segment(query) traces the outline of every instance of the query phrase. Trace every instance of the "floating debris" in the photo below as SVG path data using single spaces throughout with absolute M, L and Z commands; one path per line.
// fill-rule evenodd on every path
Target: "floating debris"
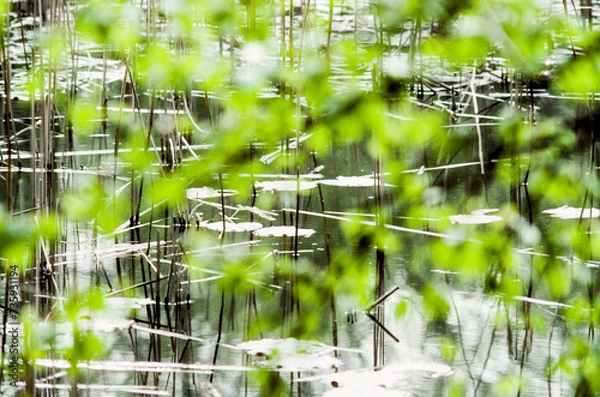
M 551 217 L 563 219 L 586 219 L 600 217 L 600 210 L 595 208 L 591 208 L 571 207 L 567 205 L 562 206 L 554 209 L 548 209 L 541 212 L 550 215 Z
M 242 342 L 237 345 L 237 347 L 247 352 L 247 354 L 255 356 L 268 356 L 274 354 L 275 352 L 284 353 L 292 353 L 319 354 L 328 353 L 335 350 L 335 347 L 317 341 L 305 340 L 299 340 L 291 337 L 289 338 L 281 339 L 265 338 L 258 340 Z
M 318 181 L 318 183 L 329 186 L 344 187 L 371 187 L 375 186 L 375 180 L 372 176 L 368 175 L 369 176 L 349 176 L 347 177 L 343 176 L 339 176 L 335 179 L 331 179 Z
M 239 210 L 248 211 L 260 217 L 269 221 L 275 221 L 276 219 L 277 213 L 273 211 L 264 210 L 259 208 L 255 206 L 246 206 L 238 204 L 237 207 Z
M 87 370 L 120 372 L 150 372 L 155 373 L 159 372 L 178 373 L 188 373 L 209 374 L 214 370 L 234 372 L 244 372 L 253 371 L 253 369 L 243 366 L 237 366 L 217 365 L 194 363 L 179 363 L 151 361 L 87 361 L 77 363 L 77 368 Z M 63 369 L 69 369 L 72 365 L 69 360 L 55 359 L 39 359 L 35 361 L 35 365 L 46 368 Z
M 307 229 L 299 228 L 297 229 L 293 226 L 274 226 L 272 227 L 268 227 L 257 230 L 254 233 L 254 235 L 264 237 L 291 237 L 296 235 L 296 229 L 299 237 L 308 237 L 312 236 L 316 231 L 312 229 Z
M 108 297 L 103 300 L 105 306 L 111 309 L 121 310 L 132 309 L 140 309 L 145 306 L 155 304 L 155 301 L 149 298 L 137 298 L 115 297 Z
M 243 342 L 235 346 L 245 351 L 248 354 L 257 358 L 255 364 L 260 367 L 292 372 L 318 370 L 338 367 L 342 364 L 340 360 L 327 354 L 329 354 L 338 348 L 315 341 L 299 340 L 295 338 L 276 339 L 268 338 L 259 340 Z
M 342 187 L 371 187 L 375 186 L 377 182 L 372 175 L 366 175 L 362 176 L 339 176 L 335 179 L 331 179 L 318 181 L 318 183 L 329 186 Z M 395 185 L 384 183 L 383 185 L 387 187 L 394 187 Z
M 310 138 L 313 135 L 304 133 L 298 138 L 293 138 L 289 139 L 285 145 L 279 145 L 275 151 L 268 154 L 264 155 L 260 158 L 260 161 L 265 164 L 269 164 L 273 162 L 279 155 L 287 150 L 291 149 L 295 149 L 298 147 L 298 143 L 301 143 Z
M 93 391 L 99 395 L 120 395 L 124 394 L 129 395 L 156 396 L 169 396 L 172 394 L 164 390 L 161 390 L 155 387 L 131 385 L 117 385 L 95 384 L 85 384 L 79 383 L 77 385 L 77 389 L 83 391 Z M 35 388 L 39 390 L 49 390 L 64 391 L 66 395 L 73 391 L 73 385 L 65 384 L 53 384 L 41 382 L 35 382 Z M 17 386 L 21 386 L 24 387 L 25 383 L 23 382 L 17 382 Z M 99 393 L 101 392 L 106 393 L 106 394 Z
M 561 308 L 573 308 L 573 306 L 562 303 L 561 302 L 544 300 L 540 299 L 532 298 L 525 296 L 514 296 L 513 299 L 519 301 L 526 302 L 539 305 L 542 306 L 548 306 L 554 308 L 560 307 Z
M 78 320 L 78 325 L 80 329 L 95 332 L 110 333 L 128 329 L 134 324 L 134 320 L 131 320 L 123 318 L 118 318 L 100 317 L 95 319 L 89 318 L 83 318 Z M 68 326 L 71 324 L 67 324 L 67 328 Z
M 326 369 L 337 368 L 343 364 L 340 359 L 327 355 L 321 355 L 298 353 L 296 354 L 292 353 L 288 354 L 285 354 L 276 354 L 272 356 L 261 358 L 253 362 L 259 367 L 282 371 L 290 372 L 313 371 Z
M 225 232 L 248 232 L 257 230 L 263 228 L 263 224 L 256 222 L 243 222 L 237 223 L 229 222 L 225 222 Z M 223 230 L 223 222 L 213 222 L 209 223 L 200 223 L 200 227 L 206 228 L 210 230 L 222 232 Z
M 366 396 L 389 397 L 407 397 L 412 395 L 409 393 L 396 390 L 389 390 L 383 387 L 377 386 L 354 386 L 352 387 L 347 387 L 335 388 L 328 391 L 323 394 L 323 397 L 362 397 Z
M 299 178 L 301 180 L 310 179 L 308 180 L 317 179 L 322 179 L 323 175 L 319 173 L 325 167 L 321 165 L 312 170 L 308 173 L 302 174 L 287 174 L 283 173 L 273 174 L 268 173 L 254 174 L 246 174 L 242 173 L 240 176 L 248 177 L 252 177 L 254 179 L 262 179 L 285 180 L 295 180 Z
M 499 216 L 495 215 L 487 215 L 487 214 L 498 211 L 498 209 L 481 209 L 472 211 L 471 214 L 467 214 L 453 215 L 448 217 L 451 223 L 456 224 L 469 224 L 473 225 L 478 224 L 485 224 L 497 222 L 503 220 L 503 218 Z
M 306 181 L 302 180 L 298 181 L 294 180 L 280 180 L 276 181 L 270 181 L 256 182 L 255 186 L 262 189 L 261 192 L 269 192 L 273 193 L 275 192 L 294 191 L 301 190 L 299 191 L 314 189 L 317 185 L 317 183 L 312 181 Z
M 186 190 L 186 195 L 187 199 L 192 200 L 199 200 L 211 198 L 229 197 L 237 194 L 237 191 L 228 189 L 221 190 L 217 190 L 209 187 L 201 187 L 199 188 L 190 188 Z
M 358 388 L 366 387 L 371 388 L 391 388 L 395 384 L 402 381 L 419 376 L 424 378 L 435 379 L 447 377 L 454 373 L 453 369 L 449 366 L 445 364 L 428 362 L 404 362 L 385 366 L 376 371 L 370 369 L 340 372 L 326 375 L 306 378 L 301 379 L 305 382 L 310 381 L 319 380 L 324 383 L 331 385 L 337 388 L 342 388 L 349 391 Z M 362 395 L 375 395 L 367 393 Z

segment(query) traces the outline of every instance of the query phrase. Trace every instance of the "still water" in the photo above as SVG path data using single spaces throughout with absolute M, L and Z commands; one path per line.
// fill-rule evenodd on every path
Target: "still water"
M 304 167 L 302 184 L 296 182 L 294 171 L 283 174 L 272 166 L 271 175 L 254 176 L 257 196 L 234 194 L 228 174 L 203 182 L 193 181 L 177 212 L 169 212 L 140 192 L 166 170 L 158 164 L 144 175 L 132 173 L 121 147 L 119 160 L 113 158 L 114 124 L 108 125 L 109 133 L 76 136 L 72 152 L 62 131 L 53 135 L 53 165 L 32 146 L 28 128 L 40 119 L 31 120 L 23 70 L 16 74 L 13 105 L 19 138 L 19 153 L 13 153 L 11 192 L 7 192 L 7 157 L 2 157 L 0 196 L 20 216 L 52 208 L 59 214 L 60 238 L 36 249 L 33 267 L 24 275 L 23 294 L 25 301 L 38 309 L 34 334 L 41 350 L 36 373 L 40 395 L 68 395 L 72 386 L 64 353 L 72 346 L 76 328 L 90 331 L 101 340 L 102 354 L 82 364 L 79 376 L 80 393 L 114 395 L 257 396 L 283 394 L 308 396 L 559 395 L 573 395 L 577 377 L 566 370 L 548 371 L 564 350 L 566 337 L 588 337 L 586 325 L 567 326 L 566 304 L 535 298 L 520 290 L 512 295 L 488 292 L 486 270 L 466 281 L 459 273 L 439 267 L 432 248 L 438 242 L 451 246 L 474 231 L 484 235 L 494 228 L 491 218 L 512 227 L 506 217 L 508 203 L 519 204 L 523 218 L 527 215 L 524 168 L 514 186 L 498 181 L 513 164 L 494 129 L 503 119 L 502 111 L 513 94 L 489 62 L 472 88 L 470 78 L 446 70 L 439 73 L 440 86 L 422 87 L 421 99 L 410 98 L 414 106 L 448 113 L 458 100 L 458 120 L 449 117 L 443 131 L 456 138 L 456 152 L 418 153 L 410 167 L 389 169 L 380 184 L 373 176 L 375 167 L 367 142 L 336 146 Z M 157 161 L 172 162 L 182 152 L 180 168 L 201 167 L 205 140 L 194 136 L 186 144 L 166 132 L 176 123 L 167 110 L 157 117 Z M 376 43 L 373 17 L 340 10 L 333 24 L 334 39 L 350 35 L 366 46 Z M 540 120 L 559 114 L 575 129 L 582 106 L 566 105 L 545 90 L 537 90 L 535 116 Z M 105 308 L 90 312 L 84 307 L 68 322 L 65 307 L 75 291 L 83 294 L 95 285 L 102 292 Z M 218 96 L 192 91 L 193 116 L 202 121 L 224 108 Z M 581 134 L 578 147 L 563 155 L 580 180 L 587 180 L 589 142 Z M 539 229 L 561 230 L 578 219 L 553 219 L 542 211 L 552 208 L 538 203 L 531 211 Z M 514 277 L 526 280 L 531 275 L 530 258 L 539 253 L 525 246 L 512 252 L 517 263 Z M 78 201 L 91 208 L 105 200 L 95 221 L 69 212 L 69 192 L 79 192 Z M 356 276 L 342 281 L 331 297 L 326 286 L 331 263 L 348 267 Z M 88 88 L 102 76 L 102 59 L 86 55 L 88 71 L 79 87 Z M 407 213 L 412 204 L 397 192 L 427 185 L 420 199 L 427 213 Z M 376 225 L 378 198 L 382 204 L 388 239 L 378 245 L 370 233 Z M 431 285 L 445 321 L 432 321 L 423 291 Z M 223 211 L 239 227 L 260 227 L 254 231 L 220 234 Z M 119 216 L 115 232 L 104 235 L 101 228 L 111 204 Z M 106 84 L 118 86 L 123 75 L 123 64 L 111 60 Z M 296 218 L 306 237 L 289 231 L 282 238 L 280 229 L 264 231 L 268 226 L 293 226 Z M 263 152 L 262 145 L 254 154 L 269 162 L 273 157 L 292 155 L 283 149 Z M 368 70 L 354 82 L 363 89 L 371 90 L 372 74 Z M 385 67 L 406 61 L 394 47 Z M 343 87 L 345 69 L 334 64 L 332 76 Z M 119 88 L 114 86 L 109 111 L 119 109 Z M 473 118 L 475 90 L 481 109 L 490 109 Z M 423 65 L 437 71 L 438 60 L 422 58 Z M 376 306 L 377 288 L 390 294 Z M 317 1 L 319 15 L 326 16 L 327 3 Z M 128 218 L 137 204 L 140 208 L 140 219 Z M 386 265 L 380 275 L 374 270 L 383 257 Z M 569 255 L 565 266 L 583 266 Z M 433 209 L 447 205 L 455 211 L 444 213 Z M 522 155 L 520 165 L 531 163 L 529 153 Z M 306 41 L 322 42 L 325 37 L 317 34 Z M 24 62 L 25 54 L 14 50 L 15 57 Z M 254 182 L 249 175 L 244 183 L 246 190 Z M 557 204 L 587 205 L 578 200 Z M 369 4 L 360 1 L 355 6 L 368 9 Z M 6 394 L 18 392 L 3 384 Z M 111 199 L 124 196 L 125 204 Z M 454 221 L 452 228 L 438 227 Z M 151 100 L 143 96 L 142 107 Z M 298 336 L 305 342 L 287 338 Z M 123 131 L 122 142 L 130 131 Z

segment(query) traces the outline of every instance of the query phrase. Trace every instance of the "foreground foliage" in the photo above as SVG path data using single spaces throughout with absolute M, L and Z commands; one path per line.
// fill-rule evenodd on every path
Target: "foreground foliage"
M 122 393 L 199 392 L 213 383 L 231 393 L 300 394 L 313 384 L 313 394 L 335 395 L 346 374 L 296 382 L 294 374 L 346 365 L 367 378 L 373 367 L 384 367 L 368 392 L 426 390 L 439 394 L 533 395 L 540 387 L 583 396 L 600 394 L 600 358 L 595 333 L 598 322 L 597 183 L 598 163 L 594 122 L 597 85 L 600 79 L 594 10 L 567 3 L 506 0 L 332 2 L 326 1 L 146 1 L 75 1 L 47 9 L 2 1 L 3 130 L 1 167 L 5 210 L 0 216 L 0 255 L 5 265 L 3 325 L 20 324 L 17 353 L 4 333 L 1 375 L 7 392 L 68 387 L 74 395 L 85 385 L 109 389 L 101 373 L 110 369 L 112 347 L 127 345 Z M 398 330 L 404 320 L 420 334 L 421 352 L 416 364 L 402 356 L 415 342 Z M 14 385 L 11 381 L 13 355 L 19 364 Z M 11 306 L 11 295 L 18 289 L 19 306 Z M 311 350 L 327 347 L 327 356 Z M 402 382 L 388 381 L 388 371 Z M 354 322 L 368 324 L 357 332 Z

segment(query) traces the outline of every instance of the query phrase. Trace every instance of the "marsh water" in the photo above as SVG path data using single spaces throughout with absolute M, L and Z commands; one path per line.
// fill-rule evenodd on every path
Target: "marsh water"
M 427 396 L 449 394 L 453 378 L 466 380 L 465 390 L 468 394 L 497 395 L 514 390 L 514 385 L 501 385 L 507 378 L 518 379 L 520 372 L 520 356 L 525 332 L 516 313 L 523 302 L 516 300 L 508 308 L 502 298 L 487 294 L 479 287 L 461 283 L 451 272 L 436 269 L 424 270 L 426 265 L 412 261 L 412 252 L 423 249 L 433 237 L 397 231 L 397 238 L 403 247 L 386 256 L 386 291 L 398 287 L 384 303 L 385 326 L 397 340 L 386 334 L 383 353 L 385 365 L 400 365 L 392 380 L 368 379 L 360 382 L 372 386 L 386 384 L 385 395 Z M 270 271 L 273 285 L 257 287 L 272 290 L 260 298 L 287 305 L 283 296 L 287 285 L 276 283 L 277 257 L 292 254 L 293 237 L 252 237 L 251 232 L 226 234 L 222 242 L 217 231 L 202 232 L 193 216 L 199 211 L 197 201 L 188 200 L 188 219 L 164 219 L 165 228 L 182 239 L 204 239 L 200 248 L 180 255 L 182 264 L 191 263 L 185 274 L 190 283 L 181 289 L 187 292 L 176 305 L 186 305 L 189 334 L 204 341 L 174 340 L 170 334 L 162 335 L 162 353 L 153 358 L 158 362 L 177 362 L 174 351 L 181 352 L 182 344 L 187 344 L 184 362 L 210 365 L 215 351 L 215 338 L 221 325 L 223 345 L 235 345 L 247 339 L 249 317 L 261 323 L 261 303 L 251 303 L 251 295 L 234 291 L 222 296 L 218 279 L 223 258 L 247 255 Z M 102 237 L 91 225 L 66 219 L 59 252 L 54 259 L 54 268 L 62 268 L 81 290 L 101 284 L 109 296 L 120 287 L 105 282 L 117 283 L 117 257 L 124 269 L 147 255 L 158 256 L 157 241 L 130 242 L 129 222 L 114 236 Z M 128 395 L 133 392 L 128 386 L 154 383 L 124 371 L 114 372 L 112 361 L 127 363 L 146 360 L 154 332 L 145 328 L 132 330 L 130 321 L 145 323 L 147 308 L 165 304 L 139 289 L 132 294 L 116 294 L 151 299 L 138 305 L 134 299 L 111 303 L 106 311 L 94 314 L 90 325 L 106 344 L 107 352 L 101 368 L 87 371 L 85 377 L 101 391 L 106 384 L 123 386 L 103 391 L 112 395 Z M 332 390 L 330 378 L 318 379 L 325 372 L 334 375 L 339 371 L 363 370 L 373 368 L 374 333 L 378 328 L 365 313 L 365 303 L 343 298 L 343 293 L 336 302 L 337 346 L 358 351 L 339 351 L 340 368 L 294 371 L 284 369 L 274 372 L 292 395 L 318 396 Z M 553 326 L 535 329 L 523 371 L 524 385 L 522 395 L 571 395 L 573 384 L 559 376 L 547 377 L 548 361 L 559 356 L 562 346 L 563 323 L 558 315 L 560 303 L 539 301 L 531 306 L 536 315 Z M 344 246 L 339 216 L 372 222 L 373 187 L 323 186 L 322 190 L 331 238 L 330 249 L 346 249 L 364 257 L 364 267 L 374 268 L 376 257 L 373 247 Z M 253 366 L 244 351 L 220 347 L 211 384 L 224 396 L 261 394 L 241 366 Z M 317 267 L 303 271 L 322 271 L 327 262 L 323 218 L 310 213 L 320 213 L 318 194 L 314 188 L 301 196 L 301 208 L 308 213 L 302 219 L 301 227 L 317 231 L 312 236 L 299 238 L 300 266 Z M 189 373 L 161 373 L 155 377 L 157 388 L 143 387 L 135 393 L 149 394 L 204 395 L 212 369 L 191 369 Z M 99 168 L 112 168 L 111 154 L 78 155 L 76 169 L 57 174 L 57 185 L 61 191 L 75 185 L 84 185 L 100 177 Z M 323 179 L 352 174 L 365 175 L 371 172 L 371 164 L 365 148 L 349 149 L 321 162 Z M 445 170 L 449 188 L 443 192 L 446 200 L 459 200 L 482 187 L 477 163 L 457 170 Z M 430 323 L 421 307 L 421 286 L 432 281 L 438 285 L 439 291 L 452 304 L 445 324 Z M 274 190 L 257 194 L 271 202 L 276 221 L 262 221 L 265 226 L 278 224 L 295 207 L 295 192 Z M 23 172 L 12 179 L 18 187 L 14 210 L 21 211 L 29 208 L 30 174 Z M 331 311 L 316 304 L 322 324 L 315 325 L 314 339 L 332 345 Z M 502 208 L 509 199 L 509 192 L 489 188 L 490 208 Z M 215 206 L 202 205 L 202 218 L 219 221 L 219 197 L 205 200 Z M 404 224 L 401 211 L 390 216 L 396 226 Z M 163 273 L 167 274 L 173 256 L 162 259 Z M 452 364 L 447 366 L 449 352 L 444 352 L 445 345 L 454 347 Z M 233 206 L 240 204 L 234 195 L 226 198 L 225 204 Z M 431 230 L 427 224 L 443 220 L 427 219 L 420 230 Z M 277 335 L 261 334 L 283 338 L 287 329 L 284 324 Z M 66 380 L 59 377 L 50 382 L 57 387 Z M 573 220 L 552 221 L 555 228 Z M 458 225 L 485 230 L 487 225 Z M 138 283 L 143 282 L 143 275 L 129 276 Z M 297 382 L 304 377 L 314 377 L 313 381 Z M 356 395 L 366 392 L 356 385 Z M 404 308 L 401 317 L 397 315 L 399 306 Z M 116 189 L 128 184 L 123 180 Z M 374 277 L 368 284 L 375 288 Z M 431 178 L 426 171 L 421 178 Z M 431 255 L 426 251 L 416 257 Z M 172 325 L 162 324 L 165 331 Z
M 423 56 L 418 59 L 422 74 L 436 77 L 407 94 L 412 105 L 450 114 L 442 130 L 459 136 L 452 151 L 442 145 L 438 152 L 416 153 L 409 166 L 383 171 L 367 141 L 334 143 L 325 149 L 306 149 L 306 160 L 299 168 L 284 166 L 311 135 L 301 131 L 278 146 L 255 141 L 245 144 L 248 156 L 261 159 L 263 174 L 236 174 L 235 167 L 221 169 L 209 179 L 190 178 L 173 201 L 167 187 L 147 191 L 147 186 L 185 170 L 207 167 L 203 154 L 214 148 L 207 133 L 227 109 L 221 93 L 190 90 L 188 104 L 171 93 L 134 93 L 124 64 L 97 47 L 81 45 L 64 68 L 54 72 L 57 93 L 70 90 L 73 82 L 82 93 L 104 87 L 107 102 L 98 106 L 104 117 L 89 119 L 88 133 L 72 135 L 58 105 L 49 104 L 51 97 L 27 92 L 27 45 L 32 38 L 33 17 L 19 22 L 15 13 L 12 44 L 13 82 L 11 103 L 13 130 L 10 146 L 3 134 L 0 196 L 15 218 L 56 213 L 60 231 L 58 239 L 40 243 L 22 280 L 23 306 L 34 307 L 37 315 L 33 331 L 40 350 L 34 364 L 38 395 L 70 395 L 76 390 L 87 395 L 163 395 L 216 396 L 261 395 L 342 396 L 523 395 L 572 395 L 577 385 L 568 369 L 556 370 L 567 332 L 590 337 L 588 324 L 569 326 L 564 313 L 569 306 L 523 290 L 510 296 L 490 291 L 487 271 L 467 278 L 436 263 L 435 245 L 456 246 L 474 234 L 528 227 L 509 217 L 507 208 L 516 203 L 540 229 L 562 230 L 584 220 L 593 232 L 593 217 L 550 217 L 551 207 L 525 205 L 531 152 L 509 157 L 496 128 L 523 92 L 506 78 L 503 61 L 491 57 L 468 76 L 440 66 L 439 60 Z M 580 116 L 587 108 L 571 98 L 558 96 L 542 83 L 524 96 L 536 98 L 527 111 L 539 121 L 560 114 L 575 131 L 577 143 L 561 160 L 580 180 L 587 180 L 594 160 Z M 356 2 L 333 9 L 333 41 L 350 36 L 364 45 L 377 41 L 376 28 L 367 3 Z M 214 41 L 207 51 L 217 57 L 230 57 L 242 80 L 277 62 L 254 48 L 239 51 L 232 41 Z M 92 360 L 81 359 L 77 380 L 68 374 L 72 364 L 64 356 L 81 330 L 88 330 L 100 340 L 102 353 Z M 515 278 L 532 278 L 531 258 L 547 253 L 523 245 L 511 251 L 516 264 Z M 391 35 L 384 61 L 387 69 L 407 62 L 403 32 Z M 92 310 L 92 302 L 71 318 L 65 313 L 72 299 L 85 301 L 85 294 L 96 287 L 103 297 L 104 307 Z M 327 290 L 331 264 L 343 266 L 346 255 L 355 280 Z M 124 147 L 132 142 L 138 123 L 155 127 L 152 145 Z M 595 278 L 595 258 L 580 262 L 571 252 L 553 253 L 568 267 L 588 267 L 591 279 Z M 396 193 L 425 187 L 416 200 L 425 204 L 417 214 Z M 346 79 L 344 65 L 333 57 L 332 80 L 343 89 Z M 367 68 L 361 76 L 353 76 L 352 87 L 371 90 L 372 74 Z M 192 119 L 194 133 L 177 133 L 177 115 Z M 141 172 L 132 165 L 142 151 L 151 153 L 150 165 Z M 515 167 L 519 176 L 516 189 L 497 180 Z M 326 37 L 308 32 L 306 42 L 318 52 Z M 26 389 L 24 374 L 17 388 L 4 383 L 1 391 L 14 396 Z M 278 87 L 260 97 L 266 103 L 283 98 Z M 323 19 L 329 12 L 329 3 L 318 1 L 312 5 Z M 287 11 L 291 26 L 302 26 L 304 15 Z M 388 232 L 383 243 L 369 234 L 378 227 Z M 69 82 L 70 62 L 77 64 L 79 75 Z M 440 300 L 439 307 L 429 308 L 424 302 L 427 296 Z M 550 12 L 562 6 L 562 2 L 548 2 Z M 223 155 L 238 142 L 224 142 Z M 96 218 L 90 219 L 85 210 L 96 207 Z M 560 204 L 583 207 L 590 203 L 566 202 Z M 456 212 L 439 215 L 446 204 Z M 294 105 L 305 111 L 305 103 L 299 99 Z M 289 338 L 299 336 L 310 345 Z M 384 117 L 401 117 L 391 112 Z

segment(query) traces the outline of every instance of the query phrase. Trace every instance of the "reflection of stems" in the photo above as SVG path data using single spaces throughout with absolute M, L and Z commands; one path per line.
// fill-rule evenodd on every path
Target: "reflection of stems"
M 445 281 L 449 291 L 450 300 L 456 315 L 458 335 L 460 343 L 462 355 L 466 365 L 468 374 L 470 379 L 474 381 L 475 379 L 472 373 L 470 364 L 466 353 L 462 335 L 463 335 L 461 322 L 457 306 L 455 301 L 450 287 L 449 278 L 447 274 L 445 276 Z
M 222 231 L 220 237 L 220 244 L 222 247 L 224 239 L 226 230 L 226 220 L 225 211 L 223 183 L 222 177 L 222 173 L 219 173 L 219 184 L 221 192 L 220 198 L 221 202 L 222 222 Z
M 296 167 L 296 186 L 295 209 L 294 233 L 293 256 L 293 260 L 296 261 L 298 260 L 298 254 L 299 234 L 299 230 L 300 224 L 299 226 L 300 217 L 299 219 L 300 203 L 300 174 L 299 169 L 297 164 Z M 298 149 L 296 149 L 296 163 L 298 160 L 298 155 L 297 153 Z
M 595 110 L 595 95 L 592 93 L 588 112 L 591 124 L 590 131 L 591 136 L 590 151 L 590 158 L 589 175 L 592 176 L 596 167 L 595 138 L 594 116 Z M 591 311 L 590 312 L 588 334 L 588 338 L 590 341 L 594 339 L 595 335 L 595 331 L 593 309 L 595 298 L 595 288 L 594 277 L 590 277 L 590 281 L 588 283 L 588 293 Z M 587 234 L 588 238 L 587 241 L 590 245 L 589 250 L 589 257 L 593 259 L 593 251 L 592 253 L 593 246 L 590 239 L 591 234 L 592 218 L 591 214 L 593 207 L 593 203 L 595 186 L 592 185 L 590 189 L 590 213 Z M 590 184 L 594 184 L 596 178 L 592 177 L 590 180 Z M 590 27 L 591 25 L 591 3 L 590 5 Z M 590 269 L 590 273 L 592 273 L 592 269 Z
M 520 362 L 519 377 L 517 397 L 521 397 L 522 387 L 522 381 L 524 365 L 525 360 L 529 347 L 529 341 L 532 337 L 531 324 L 530 314 L 531 304 L 528 302 L 524 302 L 525 328 L 525 334 L 523 342 L 521 355 Z
M 376 236 L 376 297 L 380 298 L 384 296 L 385 280 L 385 249 L 381 244 L 380 237 L 384 229 L 385 225 L 383 210 L 383 169 L 381 156 L 374 160 L 375 190 L 375 195 Z M 377 307 L 376 316 L 379 321 L 375 323 L 380 327 L 375 329 L 374 336 L 374 366 L 376 367 L 384 365 L 384 348 L 383 333 L 386 329 L 383 325 L 384 319 L 383 307 Z
M 520 397 L 522 390 L 522 378 L 525 360 L 532 347 L 533 331 L 531 321 L 531 302 L 524 302 L 523 305 L 525 328 L 525 332 L 520 360 L 519 383 L 517 397 Z M 529 169 L 526 173 L 523 185 L 528 211 L 528 220 L 530 225 L 533 225 L 533 220 L 531 200 L 529 195 L 527 181 L 528 183 Z M 533 298 L 533 259 L 530 257 L 529 272 L 529 280 L 527 292 L 527 298 Z
M 246 322 L 244 330 L 243 340 L 250 340 L 251 330 L 252 303 L 252 295 L 255 293 L 253 288 L 252 291 L 247 295 L 246 316 Z M 244 396 L 248 396 L 248 374 L 244 372 Z M 242 358 L 242 366 L 249 366 L 249 354 L 244 354 Z
M 478 388 L 479 388 L 482 382 L 483 375 L 485 371 L 491 356 L 491 352 L 495 339 L 495 337 L 497 329 L 497 323 L 498 322 L 494 321 L 494 326 L 492 331 L 491 338 L 487 353 L 480 376 L 478 378 L 476 386 L 475 385 L 474 396 L 478 395 L 477 394 Z M 498 303 L 499 307 L 500 303 Z
M 505 301 L 504 303 L 505 313 L 507 325 L 507 338 L 508 354 L 511 359 L 516 357 L 515 352 L 513 348 L 513 341 L 512 330 L 510 322 L 510 317 L 509 308 Z
M 330 306 L 332 314 L 332 333 L 333 345 L 337 347 L 338 345 L 338 338 L 337 317 L 335 296 L 333 287 L 330 287 L 328 291 L 330 295 Z M 323 216 L 323 225 L 325 249 L 327 260 L 328 271 L 331 271 L 331 235 L 328 224 L 327 218 Z M 324 197 L 321 184 L 317 185 L 322 213 L 325 213 L 325 206 Z M 318 164 L 315 152 L 312 152 L 313 165 L 316 170 Z M 333 354 L 337 357 L 337 350 L 335 350 Z
M 559 306 L 557 304 L 555 311 L 550 331 L 548 343 L 548 361 L 549 365 L 548 372 L 547 386 L 548 388 L 548 396 L 551 397 L 552 395 L 552 390 L 551 386 L 552 378 L 552 352 L 551 345 L 555 326 L 558 315 Z
M 213 367 L 216 365 L 219 346 L 221 341 L 222 335 L 223 316 L 224 312 L 224 289 L 222 289 L 221 294 L 221 303 L 219 315 L 218 328 L 218 334 L 212 363 Z M 210 374 L 209 382 L 212 383 L 214 376 L 214 369 Z

